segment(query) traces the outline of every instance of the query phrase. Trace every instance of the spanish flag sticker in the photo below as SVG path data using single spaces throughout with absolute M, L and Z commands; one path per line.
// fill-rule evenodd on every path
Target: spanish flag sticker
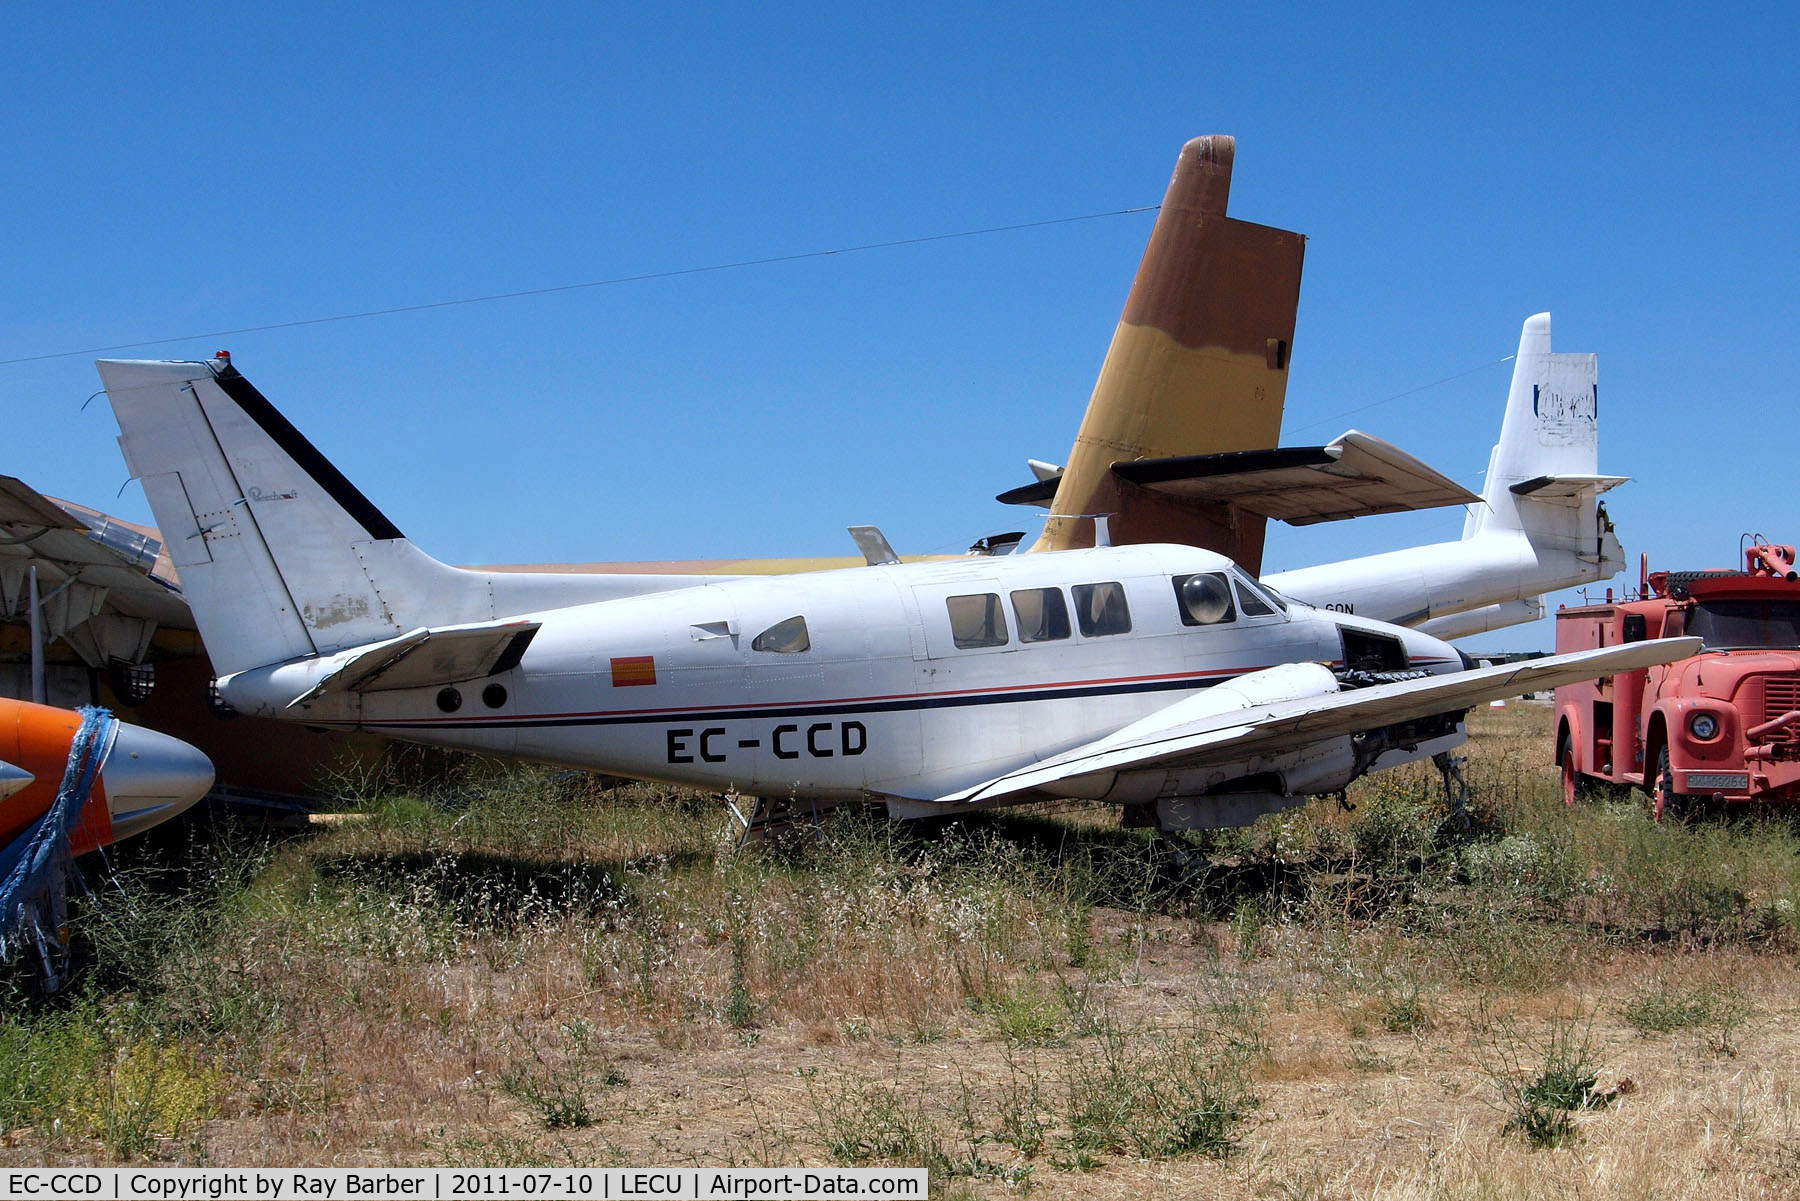
M 653 685 L 657 682 L 653 656 L 611 658 L 611 680 L 614 687 Z

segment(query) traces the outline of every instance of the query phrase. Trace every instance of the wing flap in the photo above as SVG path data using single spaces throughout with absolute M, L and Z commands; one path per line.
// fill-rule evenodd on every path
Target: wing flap
M 36 490 L 15 477 L 0 476 L 0 524 L 38 526 L 48 529 L 66 529 L 86 532 L 87 527 Z
M 1045 761 L 938 799 L 944 803 L 967 803 L 1017 795 L 1061 781 L 1102 772 L 1156 768 L 1192 768 L 1243 760 L 1250 755 L 1362 732 L 1592 678 L 1675 661 L 1699 652 L 1701 641 L 1695 637 L 1640 642 L 1354 690 L 1251 705 L 1244 709 L 1195 715 L 1205 694 L 1184 699 L 1114 734 Z
M 154 532 L 45 495 L 15 477 L 0 476 L 0 618 L 24 619 L 24 607 L 15 597 L 35 567 L 52 638 L 75 636 L 71 644 L 90 666 L 103 667 L 112 658 L 136 661 L 149 634 L 158 626 L 193 629 L 193 622 L 180 593 L 170 559 Z

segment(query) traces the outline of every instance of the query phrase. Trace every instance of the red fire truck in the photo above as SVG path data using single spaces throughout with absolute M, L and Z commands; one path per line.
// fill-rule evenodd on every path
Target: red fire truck
M 1693 800 L 1733 803 L 1800 800 L 1800 573 L 1795 572 L 1795 547 L 1758 543 L 1745 550 L 1745 571 L 1642 572 L 1641 598 L 1562 609 L 1556 615 L 1558 653 L 1666 636 L 1700 636 L 1703 652 L 1687 660 L 1557 688 L 1557 761 L 1561 769 L 1565 802 L 1570 804 L 1597 782 L 1641 787 L 1649 793 L 1656 818 Z

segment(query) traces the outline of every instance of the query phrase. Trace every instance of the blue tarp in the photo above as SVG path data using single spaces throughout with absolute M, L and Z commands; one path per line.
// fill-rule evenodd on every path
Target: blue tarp
M 115 737 L 119 722 L 105 708 L 85 707 L 59 790 L 47 812 L 0 852 L 0 957 L 11 957 L 28 940 L 38 948 L 51 989 L 61 984 L 51 951 L 62 948 L 68 882 L 74 871 L 69 839 Z

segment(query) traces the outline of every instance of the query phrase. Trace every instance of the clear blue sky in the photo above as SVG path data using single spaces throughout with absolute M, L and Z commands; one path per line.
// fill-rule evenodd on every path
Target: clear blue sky
M 916 6 L 10 5 L 3 35 L 5 274 L 0 359 L 1154 205 L 1184 139 L 1205 132 L 1238 136 L 1232 213 L 1310 236 L 1287 409 L 1288 442 L 1321 442 L 1353 425 L 1389 439 L 1479 489 L 1522 320 L 1552 310 L 1556 349 L 1600 354 L 1602 470 L 1637 477 L 1609 499 L 1628 552 L 1665 566 L 1727 565 L 1745 529 L 1797 540 L 1795 215 L 1800 179 L 1794 7 L 1187 5 L 1161 6 Z M 790 263 L 146 348 L 126 357 L 204 357 L 220 347 L 423 548 L 452 563 L 851 553 L 844 525 L 878 522 L 902 552 L 958 550 L 983 533 L 1036 524 L 991 496 L 1026 479 L 1025 458 L 1064 458 L 1149 231 L 1146 214 Z M 49 492 L 147 520 L 123 467 L 87 355 L 0 365 L 1 469 Z M 1273 533 L 1270 570 L 1457 536 L 1460 510 Z M 1476 645 L 1543 645 L 1551 634 L 1533 626 Z M 1345 417 L 1346 412 L 1466 371 L 1459 379 Z

